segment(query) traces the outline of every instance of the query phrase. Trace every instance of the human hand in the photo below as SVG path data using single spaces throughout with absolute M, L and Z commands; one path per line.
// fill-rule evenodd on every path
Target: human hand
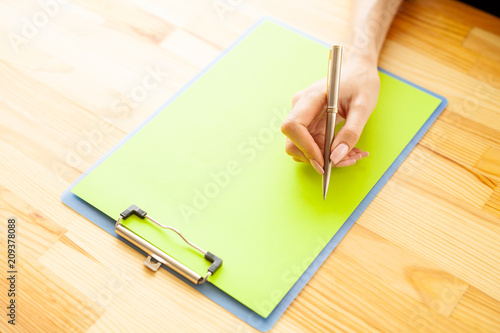
M 333 144 L 330 158 L 333 164 L 338 167 L 343 167 L 352 165 L 362 158 L 370 155 L 355 146 L 369 117 L 376 105 L 378 98 L 380 82 L 376 65 L 368 61 L 357 59 L 352 60 L 342 65 L 339 94 L 339 109 L 337 119 L 337 124 L 345 119 L 345 124 L 336 135 Z M 291 111 L 281 126 L 281 132 L 287 136 L 285 149 L 287 154 L 293 157 L 294 161 L 310 163 L 318 173 L 323 174 L 323 149 L 325 137 L 327 97 L 326 92 L 326 77 L 293 95 Z

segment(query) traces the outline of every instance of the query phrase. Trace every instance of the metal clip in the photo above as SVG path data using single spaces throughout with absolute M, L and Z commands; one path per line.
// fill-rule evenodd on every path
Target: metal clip
M 153 254 L 148 255 L 148 256 L 144 262 L 145 265 L 149 268 L 154 271 L 156 271 L 160 268 L 161 264 L 166 264 L 166 262 L 162 259 L 153 253 Z M 153 259 L 153 257 L 156 262 L 154 263 L 150 260 Z
M 115 225 L 115 230 L 117 234 L 126 239 L 149 254 L 144 263 L 149 268 L 156 272 L 162 264 L 166 265 L 192 282 L 196 284 L 202 284 L 222 266 L 222 259 L 207 251 L 197 246 L 188 240 L 176 229 L 172 227 L 164 225 L 160 223 L 148 215 L 145 211 L 134 205 L 132 205 L 121 213 Z M 203 277 L 164 252 L 134 232 L 122 225 L 121 222 L 133 214 L 143 219 L 147 219 L 164 229 L 169 229 L 177 234 L 189 245 L 198 251 L 203 254 L 204 258 L 212 263 L 207 271 L 206 275 Z

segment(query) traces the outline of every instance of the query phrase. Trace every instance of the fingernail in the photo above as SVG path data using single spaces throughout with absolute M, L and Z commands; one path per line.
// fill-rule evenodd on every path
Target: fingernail
M 310 162 L 314 169 L 321 175 L 325 174 L 324 173 L 324 171 L 320 164 L 314 159 L 310 159 Z
M 348 152 L 348 148 L 347 144 L 343 143 L 341 143 L 334 149 L 330 156 L 330 158 L 333 164 L 337 164 L 338 163 L 345 157 Z

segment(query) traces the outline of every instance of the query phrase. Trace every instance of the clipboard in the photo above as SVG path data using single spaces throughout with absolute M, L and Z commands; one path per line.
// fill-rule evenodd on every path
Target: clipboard
M 262 331 L 267 331 L 274 325 L 294 299 L 348 231 L 377 194 L 408 155 L 442 111 L 447 104 L 447 100 L 443 97 L 411 83 L 380 68 L 380 72 L 397 79 L 439 99 L 439 104 L 417 133 L 372 188 L 361 202 L 317 256 L 306 270 L 267 317 L 263 317 L 238 301 L 230 295 L 210 283 L 193 284 L 193 280 L 173 269 L 167 267 L 172 273 L 212 300 L 252 326 Z M 266 21 L 285 27 L 293 32 L 309 38 L 324 45 L 326 44 L 280 23 L 267 19 L 263 19 L 258 22 L 246 33 L 237 40 L 205 69 L 196 76 L 182 89 L 147 119 L 136 129 L 130 133 L 75 181 L 61 196 L 63 202 L 108 232 L 116 237 L 120 237 L 116 231 L 117 220 L 110 217 L 97 209 L 71 192 L 74 187 L 104 161 L 152 120 L 156 116 L 175 100 L 195 82 L 237 45 L 247 37 L 258 27 Z M 139 251 L 144 252 L 149 259 L 152 266 L 158 267 L 158 258 L 149 258 L 150 254 L 138 245 L 125 240 Z M 202 281 L 195 277 L 195 281 Z

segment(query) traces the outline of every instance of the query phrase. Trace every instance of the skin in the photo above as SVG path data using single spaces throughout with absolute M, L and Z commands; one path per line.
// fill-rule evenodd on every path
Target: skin
M 376 105 L 379 93 L 380 83 L 377 67 L 380 52 L 390 25 L 400 6 L 402 0 L 353 0 L 353 5 L 348 39 L 344 45 L 344 52 L 342 62 L 339 97 L 339 112 L 337 122 L 345 120 L 345 124 L 338 132 L 332 145 L 331 160 L 338 167 L 346 167 L 354 164 L 370 154 L 355 147 L 361 135 L 364 127 Z M 281 132 L 287 136 L 285 150 L 295 161 L 308 163 L 312 165 L 318 173 L 323 174 L 323 147 L 325 134 L 327 97 L 326 92 L 326 77 L 295 94 L 292 99 L 292 108 L 289 114 L 281 126 Z

